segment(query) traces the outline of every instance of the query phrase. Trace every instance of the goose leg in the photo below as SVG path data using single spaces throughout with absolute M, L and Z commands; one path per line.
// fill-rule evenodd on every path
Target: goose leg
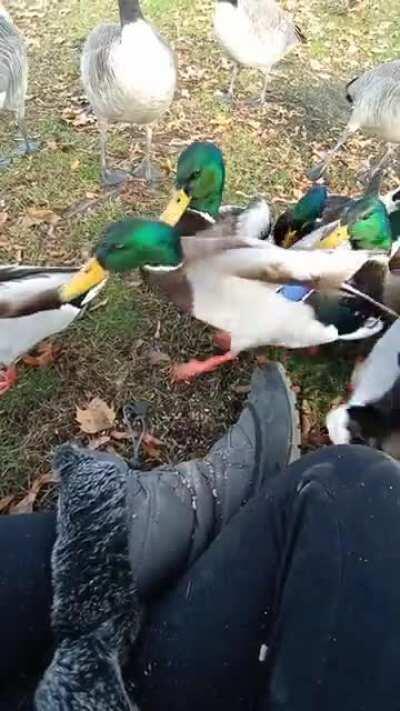
M 239 71 L 239 64 L 234 63 L 232 70 L 231 78 L 228 90 L 226 92 L 218 91 L 217 94 L 219 100 L 227 104 L 231 104 L 233 100 L 234 94 L 234 89 Z
M 0 371 L 0 397 L 3 395 L 14 386 L 17 380 L 17 371 L 15 366 L 11 366 Z
M 368 181 L 372 181 L 382 170 L 384 166 L 388 163 L 390 158 L 393 154 L 396 148 L 396 144 L 388 143 L 386 146 L 386 150 L 384 154 L 379 161 L 368 170 L 364 177 Z
M 163 177 L 163 175 L 159 169 L 151 163 L 152 139 L 153 128 L 150 125 L 146 127 L 146 152 L 145 157 L 141 163 L 136 167 L 132 174 L 138 178 L 145 179 L 149 183 L 159 182 Z
M 107 157 L 107 131 L 108 127 L 107 122 L 99 119 L 98 122 L 100 137 L 101 172 L 103 185 L 107 187 L 119 185 L 128 179 L 130 174 L 125 171 L 109 169 Z
M 262 91 L 260 97 L 260 102 L 261 106 L 265 105 L 267 88 L 270 81 L 270 75 L 267 71 L 266 73 L 265 71 L 264 80 Z
M 334 156 L 350 137 L 354 133 L 358 130 L 358 126 L 353 127 L 347 126 L 343 132 L 335 146 L 331 150 L 327 151 L 323 159 L 307 173 L 308 178 L 314 181 L 318 180 L 322 175 L 325 171 Z
M 18 128 L 22 136 L 22 141 L 19 147 L 14 150 L 13 155 L 18 156 L 30 155 L 40 150 L 40 142 L 29 138 L 24 118 L 24 112 L 18 112 L 16 116 L 16 120 Z
M 230 351 L 218 356 L 213 356 L 203 361 L 193 359 L 186 363 L 178 364 L 173 365 L 171 369 L 171 378 L 173 382 L 178 382 L 187 381 L 199 376 L 199 375 L 213 371 L 225 363 L 231 362 L 236 359 L 237 353 Z
M 271 79 L 271 75 L 269 71 L 264 71 L 264 80 L 262 90 L 260 96 L 255 98 L 252 98 L 246 101 L 246 104 L 252 106 L 264 106 L 266 101 L 266 97 L 267 89 Z

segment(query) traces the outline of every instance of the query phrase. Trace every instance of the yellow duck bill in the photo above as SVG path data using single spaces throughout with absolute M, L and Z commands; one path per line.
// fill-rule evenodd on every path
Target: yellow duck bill
M 60 297 L 63 303 L 68 303 L 85 294 L 90 290 L 95 287 L 108 278 L 108 273 L 100 264 L 96 258 L 91 258 L 72 278 L 69 282 L 61 287 L 60 292 Z
M 350 236 L 346 225 L 339 225 L 332 233 L 318 243 L 317 247 L 323 249 L 334 249 L 346 242 L 349 242 Z
M 172 198 L 163 212 L 160 217 L 160 221 L 161 221 L 171 226 L 175 226 L 186 210 L 192 198 L 182 189 L 175 191 L 175 192 Z

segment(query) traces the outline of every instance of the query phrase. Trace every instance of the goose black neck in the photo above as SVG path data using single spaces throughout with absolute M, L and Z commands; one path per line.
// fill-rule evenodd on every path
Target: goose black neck
M 220 2 L 227 2 L 234 6 L 235 7 L 237 7 L 238 3 L 238 0 L 217 0 Z
M 143 17 L 139 3 L 139 0 L 118 0 L 119 4 L 120 19 L 122 27 L 128 24 L 134 23 L 139 19 L 143 19 Z

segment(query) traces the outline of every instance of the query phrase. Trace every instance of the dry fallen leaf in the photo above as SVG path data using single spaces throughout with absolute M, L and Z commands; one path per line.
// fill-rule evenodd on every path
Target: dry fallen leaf
M 148 356 L 149 363 L 154 366 L 159 365 L 163 363 L 169 363 L 171 359 L 170 359 L 169 355 L 161 351 L 154 349 L 153 349 L 149 351 Z
M 88 444 L 89 449 L 95 450 L 100 448 L 102 446 L 109 443 L 110 441 L 110 436 L 108 435 L 100 435 L 102 436 L 91 438 Z
M 76 407 L 76 419 L 80 426 L 81 431 L 87 434 L 96 434 L 102 431 L 110 429 L 113 427 L 116 417 L 115 410 L 107 405 L 107 403 L 98 397 L 94 397 L 88 404 L 86 408 L 82 408 Z
M 14 495 L 8 495 L 1 499 L 0 500 L 0 513 L 4 513 L 7 510 L 14 499 Z
M 161 452 L 161 448 L 163 445 L 162 441 L 158 439 L 150 433 L 146 433 L 143 437 L 142 442 L 142 446 L 145 453 L 148 459 L 160 459 Z
M 79 159 L 75 159 L 71 164 L 70 169 L 72 170 L 70 171 L 75 171 L 79 168 L 80 164 L 80 160 Z
M 118 441 L 123 440 L 129 440 L 131 439 L 131 435 L 127 432 L 126 431 L 112 430 L 110 433 L 111 438 Z
M 28 492 L 16 505 L 10 507 L 10 513 L 14 514 L 31 513 L 33 510 L 33 506 L 42 487 L 50 483 L 55 483 L 57 480 L 54 474 L 48 473 L 41 476 L 34 480 L 30 490 Z
M 2 227 L 5 224 L 8 219 L 8 214 L 6 211 L 2 211 L 1 213 L 0 211 L 0 232 Z
M 22 218 L 22 222 L 24 226 L 32 226 L 41 224 L 46 223 L 52 225 L 54 225 L 62 218 L 50 209 L 28 208 L 26 215 Z

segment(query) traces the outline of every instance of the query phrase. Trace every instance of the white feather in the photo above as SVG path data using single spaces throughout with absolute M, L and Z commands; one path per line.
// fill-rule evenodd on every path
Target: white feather
M 271 214 L 269 206 L 265 200 L 257 200 L 240 214 L 238 218 L 237 233 L 240 237 L 246 239 L 263 235 L 270 229 L 271 223 Z
M 357 384 L 348 403 L 349 405 L 363 405 L 378 400 L 390 389 L 400 373 L 399 355 L 400 349 L 400 320 L 397 320 L 385 333 L 374 346 L 364 364 Z
M 301 302 L 291 302 L 275 293 L 275 289 L 264 283 L 245 279 L 229 275 L 223 275 L 218 270 L 204 269 L 204 265 L 195 262 L 187 268 L 187 275 L 192 284 L 193 292 L 193 313 L 195 317 L 217 328 L 228 331 L 231 335 L 231 349 L 235 352 L 268 344 L 289 347 L 303 347 L 330 342 L 337 339 L 338 333 L 334 326 L 325 326 L 315 320 L 313 308 Z
M 326 423 L 331 441 L 336 444 L 346 443 L 350 442 L 350 433 L 348 429 L 349 422 L 348 409 L 352 406 L 363 406 L 380 400 L 392 387 L 400 374 L 399 354 L 400 350 L 400 320 L 397 320 L 385 333 L 374 346 L 367 358 L 357 370 L 352 395 L 346 404 L 332 410 L 327 415 Z
M 9 319 L 0 319 L 0 362 L 4 365 L 9 365 L 30 350 L 41 341 L 66 329 L 75 319 L 79 315 L 80 310 L 68 305 L 66 305 L 57 310 L 50 310 L 27 316 Z
M 348 426 L 350 421 L 346 405 L 341 405 L 328 413 L 326 420 L 326 424 L 329 436 L 333 444 L 349 444 L 351 438 Z
M 123 27 L 121 41 L 113 44 L 110 56 L 110 62 L 119 90 L 126 97 L 126 101 L 123 105 L 123 111 L 118 120 L 142 124 L 154 122 L 170 106 L 175 91 L 176 73 L 174 60 L 169 47 L 162 42 L 150 23 L 140 19 Z M 129 101 L 129 97 L 135 100 Z

